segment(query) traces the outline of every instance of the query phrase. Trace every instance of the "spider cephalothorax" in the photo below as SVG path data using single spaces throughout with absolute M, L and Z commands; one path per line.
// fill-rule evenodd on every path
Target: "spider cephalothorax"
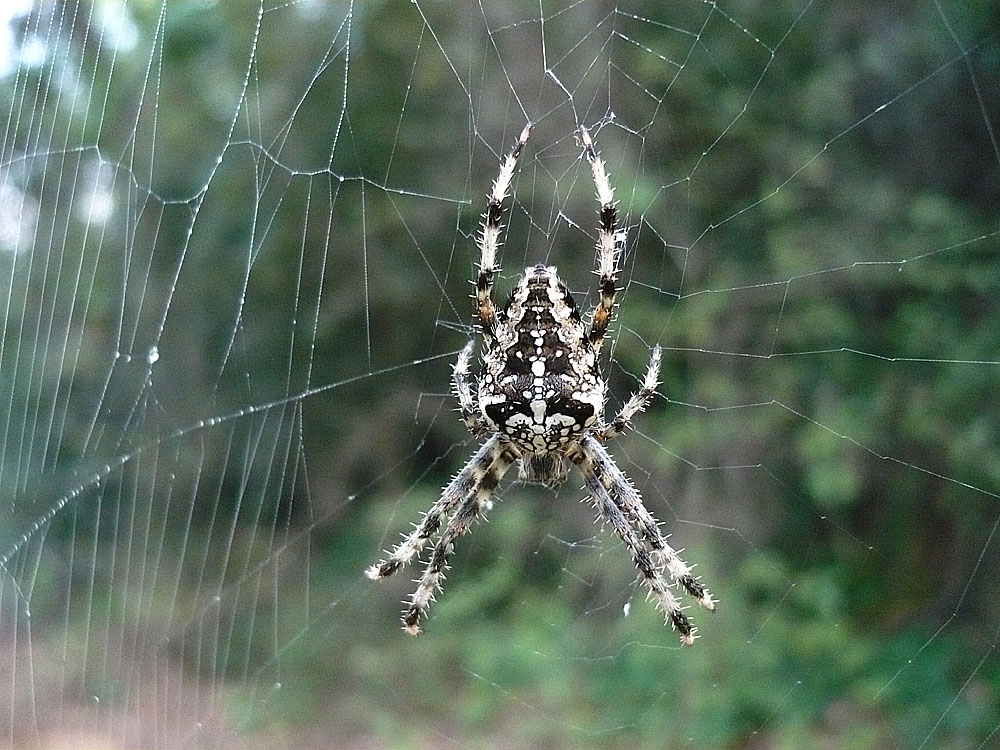
M 538 265 L 526 269 L 502 311 L 495 308 L 492 298 L 504 205 L 519 156 L 530 134 L 530 123 L 504 161 L 490 193 L 478 242 L 481 255 L 475 299 L 484 342 L 483 367 L 474 393 L 469 374 L 474 340 L 464 347 L 454 368 L 454 386 L 464 422 L 474 435 L 491 435 L 446 488 L 419 525 L 382 561 L 366 571 L 373 580 L 393 574 L 420 552 L 448 518 L 417 587 L 403 614 L 404 629 L 415 634 L 441 581 L 454 543 L 485 510 L 505 471 L 519 461 L 521 479 L 555 486 L 566 479 L 571 463 L 581 471 L 590 499 L 624 542 L 651 593 L 686 645 L 694 643 L 695 631 L 666 580 L 663 572 L 707 609 L 716 607 L 709 593 L 663 537 L 657 522 L 645 507 L 636 489 L 615 464 L 602 444 L 625 430 L 655 395 L 661 350 L 654 346 L 643 382 L 611 422 L 603 421 L 607 387 L 598 367 L 598 355 L 614 309 L 619 256 L 625 233 L 618 230 L 614 198 L 605 167 L 585 127 L 578 132 L 595 183 L 599 203 L 598 260 L 600 300 L 586 323 L 554 267 Z

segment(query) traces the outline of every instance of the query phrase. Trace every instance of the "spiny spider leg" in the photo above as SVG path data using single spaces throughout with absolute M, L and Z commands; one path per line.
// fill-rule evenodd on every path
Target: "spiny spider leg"
M 650 358 L 641 388 L 631 396 L 611 422 L 598 426 L 595 430 L 595 434 L 600 440 L 607 441 L 620 434 L 630 427 L 633 418 L 648 406 L 655 394 L 655 390 L 659 382 L 658 378 L 661 358 L 661 350 L 659 346 L 654 346 L 651 351 Z
M 459 405 L 462 420 L 473 435 L 482 435 L 487 431 L 488 426 L 477 405 L 473 391 L 470 375 L 470 362 L 475 345 L 475 340 L 470 340 L 460 353 L 453 370 L 453 386 Z
M 513 289 L 502 311 L 495 307 L 492 298 L 505 202 L 509 195 L 518 159 L 532 130 L 529 123 L 506 158 L 492 186 L 476 241 L 480 256 L 475 296 L 475 313 L 483 331 L 482 369 L 474 384 L 470 371 L 475 344 L 469 341 L 458 356 L 451 379 L 463 422 L 474 435 L 487 435 L 483 445 L 451 481 L 414 530 L 365 573 L 372 579 L 388 577 L 413 560 L 439 534 L 424 570 L 402 613 L 404 630 L 416 635 L 443 578 L 456 542 L 484 512 L 503 475 L 518 461 L 521 479 L 553 487 L 565 481 L 570 462 L 582 472 L 591 501 L 627 547 L 649 591 L 686 645 L 695 642 L 695 631 L 673 589 L 676 583 L 708 610 L 716 606 L 707 589 L 695 579 L 690 568 L 666 542 L 653 515 L 644 506 L 638 492 L 601 444 L 621 434 L 653 398 L 658 381 L 661 350 L 654 346 L 641 386 L 623 405 L 611 422 L 604 421 L 607 387 L 597 356 L 614 312 L 617 277 L 626 232 L 618 228 L 614 194 L 604 164 L 586 128 L 580 128 L 579 135 L 600 202 L 596 272 L 600 279 L 600 300 L 586 323 L 555 267 L 538 264 L 528 267 Z
M 368 568 L 365 572 L 370 579 L 376 580 L 390 576 L 409 563 L 414 556 L 419 553 L 440 527 L 444 519 L 466 498 L 478 492 L 483 483 L 501 466 L 509 449 L 502 445 L 499 436 L 495 435 L 485 442 L 465 466 L 444 489 L 441 496 L 427 512 L 421 523 L 380 562 Z
M 586 128 L 581 126 L 579 132 L 585 155 L 591 167 L 597 198 L 600 204 L 599 213 L 598 241 L 597 245 L 600 300 L 594 311 L 588 338 L 595 351 L 599 351 L 604 336 L 610 324 L 615 301 L 617 277 L 617 265 L 621 241 L 617 227 L 617 214 L 613 188 L 610 183 L 604 162 L 600 156 Z
M 476 283 L 476 312 L 482 324 L 484 338 L 487 345 L 493 340 L 498 323 L 497 315 L 492 298 L 493 281 L 499 268 L 496 257 L 500 242 L 504 204 L 512 181 L 518 158 L 530 134 L 532 125 L 528 122 L 523 129 L 516 144 L 501 164 L 499 175 L 493 183 L 477 240 L 481 255 Z
M 659 529 L 659 524 L 643 503 L 637 489 L 614 462 L 604 447 L 596 440 L 588 436 L 582 442 L 581 448 L 588 453 L 595 473 L 623 511 L 641 533 L 647 543 L 656 563 L 664 565 L 672 580 L 678 584 L 702 606 L 710 611 L 715 611 L 715 604 L 707 587 L 694 577 L 692 570 L 666 541 Z
M 404 628 L 409 634 L 418 635 L 421 631 L 418 623 L 426 614 L 435 592 L 440 587 L 450 554 L 453 552 L 455 541 L 469 530 L 473 521 L 482 514 L 499 482 L 518 456 L 514 449 L 500 447 L 496 458 L 478 484 L 462 502 L 448 523 L 434 547 L 431 557 L 402 616 Z
M 623 508 L 619 503 L 614 492 L 610 491 L 594 457 L 595 447 L 603 452 L 603 447 L 595 440 L 586 438 L 571 456 L 583 475 L 589 496 L 596 506 L 602 519 L 610 523 L 629 551 L 649 590 L 667 619 L 678 632 L 682 643 L 686 645 L 693 645 L 697 631 L 683 612 L 679 601 L 670 589 L 650 551 L 640 538 Z

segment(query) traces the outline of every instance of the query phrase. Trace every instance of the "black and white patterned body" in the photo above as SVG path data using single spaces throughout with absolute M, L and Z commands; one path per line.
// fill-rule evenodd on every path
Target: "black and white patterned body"
M 527 269 L 498 318 L 498 324 L 492 341 L 483 354 L 483 369 L 478 384 L 479 406 L 490 430 L 504 435 L 521 450 L 524 462 L 522 476 L 532 481 L 548 482 L 559 481 L 564 475 L 560 463 L 541 459 L 547 454 L 558 451 L 595 424 L 604 409 L 606 385 L 597 368 L 597 354 L 588 337 L 589 328 L 582 320 L 573 298 L 553 267 L 538 265 Z M 545 476 L 546 466 L 552 466 L 555 476 Z
M 585 127 L 578 130 L 585 157 L 591 168 L 599 205 L 597 264 L 600 299 L 586 322 L 554 267 L 539 265 L 527 268 L 501 311 L 494 306 L 492 297 L 502 225 L 503 208 L 519 157 L 532 128 L 529 123 L 504 161 L 490 191 L 479 238 L 480 262 L 476 281 L 475 308 L 483 339 L 483 367 L 474 389 L 470 370 L 475 341 L 464 346 L 454 367 L 453 382 L 463 420 L 472 434 L 488 436 L 477 452 L 451 481 L 417 527 L 382 560 L 365 571 L 372 580 L 391 576 L 411 560 L 441 531 L 428 563 L 402 615 L 404 630 L 415 635 L 441 582 L 455 543 L 490 506 L 490 498 L 507 470 L 517 462 L 522 480 L 552 485 L 563 483 L 572 465 L 581 472 L 590 500 L 627 547 L 644 583 L 685 645 L 694 644 L 695 632 L 665 576 L 711 611 L 716 607 L 707 589 L 693 576 L 690 568 L 667 543 L 632 483 L 617 467 L 603 444 L 623 432 L 655 396 L 661 352 L 654 346 L 641 388 L 631 396 L 609 423 L 604 420 L 606 384 L 599 371 L 598 355 L 614 309 L 619 258 L 625 233 L 617 228 L 616 205 L 605 167 Z

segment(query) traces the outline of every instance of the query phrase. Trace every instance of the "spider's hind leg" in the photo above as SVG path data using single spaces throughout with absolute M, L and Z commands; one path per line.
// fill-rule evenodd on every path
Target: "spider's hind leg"
M 582 125 L 579 132 L 586 158 L 590 164 L 598 201 L 600 205 L 599 211 L 598 241 L 597 245 L 600 300 L 594 311 L 590 331 L 588 337 L 595 350 L 599 350 L 603 338 L 610 324 L 615 301 L 619 256 L 624 233 L 618 230 L 616 203 L 614 199 L 614 189 L 611 185 L 604 162 L 597 150 L 589 133 Z
M 499 247 L 505 199 L 508 195 L 518 158 L 531 132 L 531 124 L 527 123 L 523 129 L 516 144 L 501 164 L 500 171 L 491 188 L 477 241 L 480 251 L 479 271 L 475 282 L 476 290 L 476 313 L 482 325 L 484 338 L 488 344 L 493 339 L 498 323 L 497 315 L 492 298 L 493 281 L 499 268 L 497 261 L 497 251 Z

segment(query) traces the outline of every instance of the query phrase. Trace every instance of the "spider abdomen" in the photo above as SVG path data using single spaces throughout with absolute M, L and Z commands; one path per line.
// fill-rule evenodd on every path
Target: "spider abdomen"
M 571 295 L 553 267 L 538 265 L 527 269 L 511 296 L 500 318 L 494 343 L 484 354 L 484 367 L 479 382 L 479 401 L 483 414 L 490 426 L 528 453 L 544 453 L 554 450 L 579 436 L 582 431 L 594 423 L 603 409 L 605 385 L 596 372 L 596 355 Z

